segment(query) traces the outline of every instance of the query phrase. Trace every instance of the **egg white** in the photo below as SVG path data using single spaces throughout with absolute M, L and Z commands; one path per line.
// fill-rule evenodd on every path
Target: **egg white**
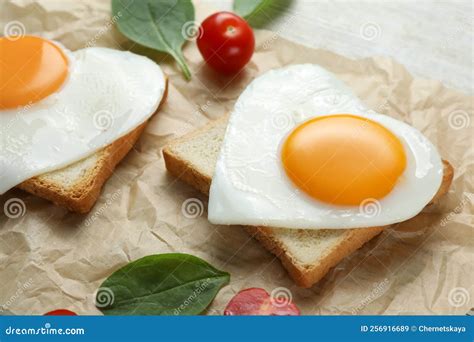
M 38 102 L 19 108 L 0 111 L 0 195 L 25 180 L 38 175 L 67 166 L 92 154 L 130 132 L 148 119 L 155 112 L 163 97 L 166 83 L 164 75 L 159 66 L 148 58 L 127 52 L 95 47 L 71 52 L 58 44 L 65 52 L 69 61 L 69 76 L 59 91 Z
M 254 80 L 240 96 L 231 115 L 210 189 L 208 217 L 211 222 L 217 224 L 238 224 L 307 229 L 333 229 L 381 226 L 403 221 L 415 216 L 430 202 L 441 184 L 443 168 L 441 159 L 436 149 L 422 133 L 405 123 L 367 109 L 348 87 L 326 70 L 316 65 L 303 64 L 270 71 Z M 366 117 L 384 126 L 396 135 L 403 144 L 407 157 L 406 169 L 393 190 L 382 199 L 368 199 L 360 206 L 341 206 L 324 203 L 311 198 L 296 188 L 286 175 L 281 165 L 279 146 L 292 129 L 308 119 L 329 114 L 350 114 Z

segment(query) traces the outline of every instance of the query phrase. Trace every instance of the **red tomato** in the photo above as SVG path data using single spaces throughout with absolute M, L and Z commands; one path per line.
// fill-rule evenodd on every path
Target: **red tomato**
M 293 316 L 300 315 L 300 311 L 296 305 L 292 303 L 291 298 L 277 296 L 275 299 L 265 290 L 261 288 L 249 288 L 240 291 L 230 301 L 224 311 L 224 315 L 264 315 L 287 316 L 285 315 Z
M 63 309 L 57 309 L 59 310 L 55 310 L 45 313 L 44 316 L 76 316 L 77 314 L 69 310 Z
M 234 73 L 242 69 L 248 62 L 251 58 L 254 51 L 255 41 L 254 35 L 252 29 L 244 19 L 230 12 L 218 12 L 208 17 L 202 22 L 197 39 L 197 45 L 203 57 L 210 67 L 218 71 L 227 74 Z

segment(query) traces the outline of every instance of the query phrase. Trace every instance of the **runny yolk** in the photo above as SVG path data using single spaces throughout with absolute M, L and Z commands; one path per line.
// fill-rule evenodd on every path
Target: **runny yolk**
M 67 58 L 61 49 L 51 42 L 42 38 L 33 36 L 29 36 L 17 37 L 13 36 L 0 38 L 0 109 L 14 108 L 37 102 L 38 101 L 57 91 L 61 86 L 67 77 L 68 71 L 68 62 Z
M 318 117 L 305 122 L 292 131 L 282 145 L 281 153 L 282 163 L 287 175 L 297 187 L 311 197 L 324 202 L 339 205 L 359 205 L 366 199 L 380 199 L 391 192 L 406 166 L 406 157 L 404 149 L 399 139 L 390 131 L 378 123 L 368 119 L 348 114 Z

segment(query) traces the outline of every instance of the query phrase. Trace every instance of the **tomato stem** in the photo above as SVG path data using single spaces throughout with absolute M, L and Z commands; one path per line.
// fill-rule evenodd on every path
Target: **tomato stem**
M 234 26 L 229 25 L 227 28 L 227 33 L 232 34 L 236 33 L 234 32 L 236 31 Z

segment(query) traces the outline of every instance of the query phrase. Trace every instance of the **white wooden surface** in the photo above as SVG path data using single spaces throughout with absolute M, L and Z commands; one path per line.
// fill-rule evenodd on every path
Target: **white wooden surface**
M 270 13 L 278 12 L 279 16 L 263 27 L 277 32 L 284 37 L 312 47 L 323 48 L 351 58 L 357 58 L 377 55 L 390 56 L 406 67 L 413 74 L 419 77 L 438 80 L 448 87 L 457 89 L 468 94 L 473 94 L 474 70 L 473 60 L 474 38 L 473 32 L 474 10 L 474 0 L 441 1 L 427 0 L 396 0 L 386 1 L 382 0 L 360 1 L 336 0 L 293 0 L 288 7 L 283 7 L 284 0 L 274 0 Z M 232 0 L 202 0 L 220 10 L 228 10 L 232 8 Z

